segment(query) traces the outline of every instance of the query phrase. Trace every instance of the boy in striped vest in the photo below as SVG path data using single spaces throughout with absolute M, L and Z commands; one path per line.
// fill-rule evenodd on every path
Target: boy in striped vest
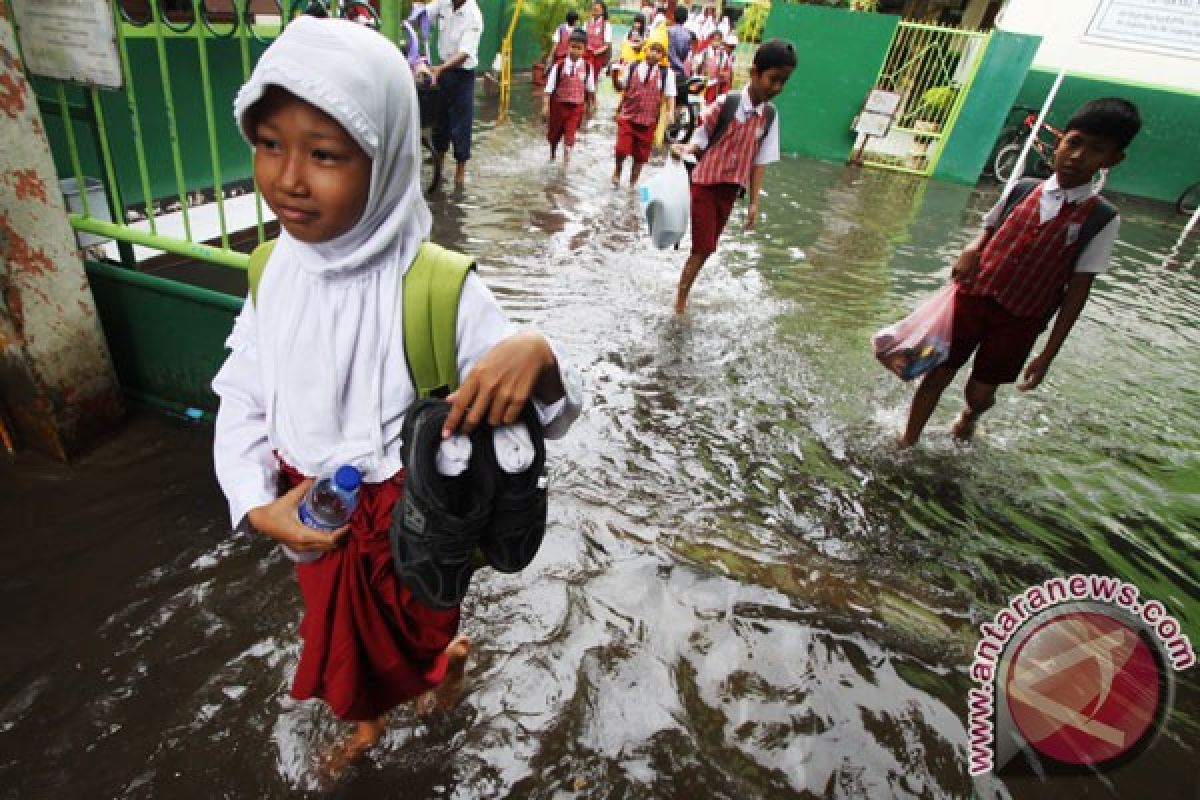
M 755 53 L 747 87 L 740 95 L 728 95 L 729 104 L 737 103 L 733 115 L 725 111 L 727 100 L 723 96 L 705 109 L 690 143 L 672 146 L 673 155 L 680 157 L 700 152 L 699 159 L 691 175 L 691 208 L 692 246 L 677 287 L 675 313 L 684 313 L 691 288 L 699 272 L 710 255 L 716 251 L 718 240 L 729 218 L 735 200 L 749 186 L 749 200 L 745 229 L 753 230 L 758 212 L 758 198 L 766 165 L 779 160 L 779 125 L 775 108 L 769 101 L 783 90 L 797 63 L 793 44 L 777 38 L 762 44 Z
M 650 156 L 661 108 L 665 103 L 668 120 L 673 114 L 676 89 L 673 72 L 661 63 L 667 54 L 661 42 L 651 41 L 646 44 L 644 62 L 628 64 L 625 73 L 615 77 L 617 88 L 624 91 L 617 110 L 617 134 L 615 148 L 615 166 L 612 182 L 614 186 L 619 186 L 625 158 L 632 156 L 633 162 L 630 177 L 630 186 L 636 185 L 642 168 Z
M 586 33 L 577 27 L 571 34 L 567 57 L 555 64 L 550 71 L 544 93 L 542 108 L 543 117 L 547 119 L 547 138 L 550 148 L 550 160 L 555 161 L 557 148 L 560 141 L 564 143 L 564 167 L 568 166 L 571 149 L 575 144 L 577 130 L 585 112 L 590 113 L 595 109 L 595 78 L 591 65 L 585 57 Z
M 974 353 L 972 371 L 965 388 L 965 407 L 950 430 L 957 439 L 970 440 L 980 415 L 992 407 L 998 385 L 1022 379 L 1017 388 L 1024 392 L 1038 387 L 1082 311 L 1096 275 L 1105 269 L 1117 235 L 1120 220 L 1115 208 L 1097 194 L 1091 182 L 1097 171 L 1119 164 L 1142 123 L 1135 105 L 1117 97 L 1086 102 L 1070 119 L 1053 155 L 1054 174 L 1043 182 L 1019 182 L 984 218 L 984 229 L 966 246 L 951 271 L 957 286 L 949 360 L 927 373 L 914 396 L 901 446 L 916 444 L 943 391 Z M 1052 316 L 1055 322 L 1041 352 L 1026 364 L 1026 360 Z

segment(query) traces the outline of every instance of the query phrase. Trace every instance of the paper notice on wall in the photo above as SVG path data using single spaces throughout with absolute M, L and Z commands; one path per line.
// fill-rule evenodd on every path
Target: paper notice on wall
M 1173 55 L 1200 59 L 1200 0 L 1101 0 L 1084 36 L 1085 41 L 1125 45 L 1136 48 L 1168 52 Z
M 19 39 L 27 70 L 32 74 L 94 86 L 117 89 L 122 86 L 122 74 L 114 33 L 113 9 L 108 0 L 15 0 L 13 6 Z

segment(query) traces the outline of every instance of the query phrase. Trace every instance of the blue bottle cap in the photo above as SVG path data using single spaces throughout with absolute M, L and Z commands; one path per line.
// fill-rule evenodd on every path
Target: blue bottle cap
M 337 469 L 334 475 L 334 482 L 337 487 L 344 491 L 354 491 L 358 489 L 361 483 L 361 474 L 359 470 L 351 465 L 345 465 Z

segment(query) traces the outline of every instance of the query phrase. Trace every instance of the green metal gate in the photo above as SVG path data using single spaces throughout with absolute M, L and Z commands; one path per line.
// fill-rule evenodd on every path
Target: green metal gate
M 913 22 L 901 21 L 897 27 L 875 85 L 876 96 L 884 101 L 887 126 L 879 126 L 873 134 L 859 133 L 851 152 L 851 160 L 875 167 L 923 175 L 931 175 L 941 154 L 941 146 L 948 139 L 973 82 L 979 64 L 990 40 L 990 34 Z

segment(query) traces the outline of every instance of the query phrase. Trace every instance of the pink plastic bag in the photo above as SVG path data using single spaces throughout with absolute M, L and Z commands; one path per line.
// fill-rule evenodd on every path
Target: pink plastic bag
M 905 381 L 912 380 L 946 361 L 949 356 L 952 334 L 956 285 L 951 283 L 936 292 L 906 318 L 876 332 L 871 338 L 872 348 L 877 359 L 889 370 Z

